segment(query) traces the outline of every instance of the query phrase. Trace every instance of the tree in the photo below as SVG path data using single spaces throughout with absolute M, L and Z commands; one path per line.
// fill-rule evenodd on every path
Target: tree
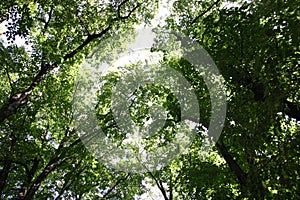
M 2 35 L 7 39 L 1 41 L 1 60 L 2 66 L 0 70 L 1 81 L 0 106 L 1 139 L 0 176 L 0 197 L 6 199 L 61 198 L 80 199 L 85 196 L 94 196 L 93 191 L 97 191 L 97 195 L 105 197 L 123 195 L 130 197 L 137 188 L 126 189 L 122 184 L 130 176 L 123 173 L 108 171 L 85 150 L 72 125 L 73 118 L 72 103 L 72 97 L 74 82 L 78 69 L 83 59 L 99 41 L 130 29 L 136 24 L 151 19 L 155 9 L 155 1 L 147 3 L 135 1 L 114 1 L 105 3 L 96 1 L 71 1 L 52 1 L 47 3 L 43 1 L 10 1 L 1 3 L 1 22 L 5 23 L 6 30 Z M 18 46 L 15 42 L 18 37 L 25 41 L 26 46 Z M 115 187 L 124 187 L 119 194 L 113 194 Z
M 227 5 L 225 1 L 175 1 L 173 10 L 167 21 L 166 28 L 184 33 L 192 38 L 205 48 L 213 58 L 225 80 L 228 108 L 226 119 L 222 134 L 215 146 L 207 152 L 203 152 L 203 135 L 209 127 L 211 105 L 209 92 L 202 77 L 185 58 L 172 56 L 165 50 L 162 64 L 176 70 L 186 78 L 194 89 L 199 105 L 201 120 L 194 122 L 199 124 L 196 137 L 187 151 L 167 165 L 156 171 L 149 171 L 143 174 L 136 174 L 119 171 L 97 161 L 84 145 L 78 136 L 78 130 L 74 125 L 74 110 L 72 109 L 74 84 L 80 66 L 85 58 L 92 53 L 97 53 L 101 56 L 114 58 L 114 53 L 119 53 L 125 45 L 113 40 L 110 46 L 102 42 L 109 38 L 120 38 L 124 32 L 133 32 L 136 24 L 147 22 L 154 16 L 157 1 L 146 2 L 125 0 L 121 1 L 80 1 L 66 0 L 46 2 L 42 1 L 15 1 L 1 2 L 0 7 L 0 22 L 5 23 L 6 29 L 1 40 L 0 97 L 0 197 L 6 199 L 133 199 L 147 192 L 145 181 L 157 189 L 165 200 L 177 199 L 298 199 L 299 177 L 299 87 L 299 27 L 299 2 L 278 0 L 274 1 L 234 1 Z M 162 130 L 148 140 L 148 149 L 155 149 L 157 144 L 167 146 L 174 137 L 174 132 L 181 116 L 178 99 L 169 89 L 152 83 L 144 87 L 137 88 L 131 105 L 129 109 L 133 120 L 143 126 L 149 118 L 150 104 L 161 104 L 168 112 L 168 118 Z M 98 121 L 105 133 L 117 143 L 124 141 L 124 134 L 118 130 L 111 111 L 110 96 L 113 86 L 126 73 L 126 70 L 100 77 L 104 84 L 98 95 L 97 113 Z M 21 38 L 26 42 L 26 46 L 18 46 L 15 38 Z M 137 67 L 132 65 L 126 69 Z
M 220 139 L 216 146 L 231 170 L 235 175 L 240 186 L 241 197 L 260 198 L 297 198 L 297 161 L 299 139 L 295 136 L 299 133 L 299 125 L 297 125 L 299 109 L 299 77 L 295 74 L 299 74 L 299 63 L 296 59 L 298 53 L 299 33 L 296 25 L 299 21 L 296 16 L 297 3 L 290 1 L 262 1 L 238 2 L 235 7 L 226 7 L 219 1 L 212 2 L 199 6 L 200 12 L 193 1 L 185 2 L 175 2 L 177 12 L 169 20 L 169 27 L 183 29 L 189 35 L 199 41 L 208 51 L 215 61 L 226 81 L 228 92 L 228 106 L 227 121 Z M 174 19 L 182 19 L 178 24 Z

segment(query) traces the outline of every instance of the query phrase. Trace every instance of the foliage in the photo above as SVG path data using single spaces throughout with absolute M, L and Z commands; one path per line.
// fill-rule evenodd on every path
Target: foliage
M 178 25 L 173 15 L 168 24 L 172 28 L 179 26 L 200 42 L 213 58 L 226 81 L 228 92 L 228 106 L 227 121 L 222 133 L 222 137 L 217 146 L 231 169 L 237 176 L 240 187 L 239 196 L 258 199 L 269 198 L 281 199 L 286 198 L 299 198 L 297 191 L 298 167 L 299 161 L 296 156 L 299 152 L 299 138 L 295 135 L 299 134 L 299 114 L 299 87 L 299 62 L 296 58 L 299 53 L 299 32 L 296 26 L 300 19 L 296 16 L 298 6 L 295 1 L 262 1 L 240 2 L 237 7 L 225 8 L 221 5 L 198 18 L 198 13 L 191 12 L 189 6 L 183 6 L 183 1 L 175 3 L 182 12 L 174 13 L 182 20 Z M 287 150 L 289 156 L 293 155 L 289 162 L 285 159 Z M 196 18 L 192 25 L 186 26 L 186 21 L 191 21 Z M 186 5 L 194 4 L 190 1 Z M 282 129 L 283 125 L 287 129 Z
M 146 180 L 155 187 L 164 199 L 299 199 L 299 123 L 300 119 L 299 102 L 300 89 L 299 73 L 299 1 L 270 0 L 234 1 L 229 4 L 222 0 L 208 1 L 181 0 L 174 2 L 171 14 L 167 19 L 165 28 L 181 32 L 191 37 L 205 48 L 213 58 L 225 80 L 228 108 L 225 125 L 220 140 L 207 152 L 202 151 L 203 144 L 202 137 L 209 124 L 211 105 L 209 93 L 201 76 L 184 58 L 172 57 L 166 51 L 162 63 L 180 72 L 193 87 L 198 99 L 201 119 L 198 134 L 188 150 L 167 166 L 157 171 L 150 171 L 144 174 L 133 174 L 117 171 L 97 161 L 82 143 L 73 124 L 73 114 L 72 105 L 75 80 L 83 60 L 91 54 L 99 54 L 100 58 L 114 58 L 133 38 L 122 38 L 123 33 L 133 33 L 136 24 L 149 23 L 153 17 L 157 6 L 157 1 L 77 1 L 73 0 L 31 1 L 12 0 L 0 2 L 0 21 L 4 27 L 0 42 L 0 149 L 0 199 L 133 199 L 144 195 L 149 189 L 144 184 Z M 137 88 L 133 102 L 130 108 L 131 117 L 137 124 L 144 125 L 149 117 L 150 104 L 161 104 L 168 112 L 168 119 L 164 127 L 148 144 L 149 150 L 158 143 L 167 146 L 174 136 L 173 130 L 180 121 L 179 105 L 175 95 L 166 88 L 153 84 L 143 88 Z M 117 142 L 122 141 L 126 135 L 118 131 L 111 111 L 110 98 L 113 86 L 123 73 L 111 73 L 102 77 L 103 86 L 98 95 L 97 117 L 104 132 Z M 102 42 L 112 37 L 121 39 L 106 43 Z M 22 47 L 16 43 L 21 38 L 26 42 Z
M 144 3 L 126 0 L 122 2 L 114 1 L 109 2 L 85 1 L 7 1 L 1 2 L 1 21 L 6 27 L 2 37 L 7 39 L 1 41 L 1 58 L 0 81 L 1 87 L 0 98 L 1 122 L 0 193 L 1 199 L 47 199 L 58 199 L 65 198 L 70 199 L 93 198 L 97 196 L 117 198 L 121 196 L 132 197 L 133 194 L 139 193 L 141 189 L 134 186 L 138 178 L 128 182 L 124 180 L 131 180 L 131 176 L 107 169 L 95 160 L 83 146 L 72 124 L 73 118 L 72 107 L 73 85 L 80 65 L 83 59 L 99 41 L 132 28 L 134 24 L 150 20 L 156 8 L 155 2 Z M 25 42 L 25 46 L 19 46 L 15 43 L 22 38 Z M 116 194 L 115 189 L 122 190 Z M 133 183 L 132 187 L 125 187 Z

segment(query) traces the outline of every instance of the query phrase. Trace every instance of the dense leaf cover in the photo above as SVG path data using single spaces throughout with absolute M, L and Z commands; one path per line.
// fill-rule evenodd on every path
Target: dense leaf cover
M 158 2 L 154 0 L 150 1 L 130 0 L 117 1 L 33 0 L 10 0 L 0 2 L 1 39 L 0 45 L 0 199 L 132 199 L 149 195 L 159 195 L 166 200 L 177 199 L 299 199 L 300 117 L 299 18 L 299 1 L 295 0 L 209 1 L 182 0 L 174 1 L 170 15 L 160 28 L 178 31 L 192 38 L 206 49 L 215 62 L 225 80 L 228 107 L 225 124 L 220 139 L 207 153 L 202 152 L 202 132 L 208 128 L 210 118 L 211 106 L 209 93 L 201 76 L 188 61 L 179 57 L 174 57 L 165 52 L 162 63 L 180 72 L 193 87 L 198 100 L 201 119 L 198 134 L 187 151 L 167 166 L 157 171 L 139 174 L 121 172 L 110 168 L 96 160 L 84 146 L 73 123 L 73 115 L 72 104 L 76 78 L 81 64 L 94 48 L 104 57 L 112 56 L 125 46 L 127 38 L 122 38 L 123 33 L 133 31 L 136 25 L 150 22 L 157 10 Z M 142 126 L 149 117 L 149 104 L 161 104 L 168 112 L 168 118 L 162 130 L 146 144 L 150 150 L 155 144 L 166 145 L 175 136 L 173 131 L 180 120 L 180 110 L 177 97 L 165 88 L 154 84 L 143 88 L 137 88 L 133 102 L 129 109 L 133 120 Z M 123 72 L 113 72 L 102 77 L 103 85 L 98 95 L 97 116 L 103 131 L 117 142 L 123 141 L 125 135 L 118 130 L 111 111 L 111 90 Z M 101 41 L 118 37 L 125 42 L 116 42 L 109 46 Z M 25 41 L 24 45 L 17 44 L 20 40 Z

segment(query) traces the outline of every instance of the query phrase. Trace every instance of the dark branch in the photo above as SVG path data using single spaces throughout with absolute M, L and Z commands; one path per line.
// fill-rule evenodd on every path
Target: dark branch
M 239 183 L 243 186 L 245 186 L 247 183 L 247 175 L 241 168 L 236 161 L 229 153 L 226 146 L 219 140 L 216 144 L 216 145 L 219 149 L 226 162 L 229 166 L 230 168 L 237 177 L 239 181 Z
M 31 94 L 33 90 L 48 73 L 50 71 L 58 66 L 57 63 L 53 63 L 52 65 L 48 64 L 43 64 L 40 71 L 35 77 L 33 83 L 25 90 L 19 93 L 12 95 L 7 104 L 4 105 L 0 110 L 0 123 L 10 116 L 16 113 L 18 108 L 22 106 L 27 103 L 27 99 L 30 94 Z M 64 57 L 64 61 L 74 57 L 75 55 L 92 41 L 96 39 L 101 37 L 108 32 L 111 27 L 111 25 L 110 25 L 105 29 L 97 34 L 90 35 L 83 43 L 70 53 L 65 55 Z
M 216 5 L 222 0 L 216 0 L 216 2 L 215 2 L 203 12 L 199 15 L 193 20 L 192 20 L 191 24 L 194 24 L 196 21 L 202 17 L 208 12 Z
M 54 62 L 56 63 L 50 64 L 46 64 L 42 63 L 41 69 L 39 73 L 35 76 L 33 83 L 25 90 L 19 93 L 12 95 L 8 102 L 0 108 L 0 123 L 1 123 L 10 116 L 16 113 L 18 109 L 22 106 L 27 103 L 27 99 L 30 94 L 31 94 L 33 90 L 48 73 L 50 71 L 58 66 L 58 63 Z M 63 57 L 64 62 L 65 61 L 72 58 L 80 51 L 94 40 L 100 38 L 106 34 L 111 28 L 113 24 L 113 22 L 119 20 L 119 18 L 117 18 L 103 30 L 100 33 L 96 33 L 88 36 L 85 41 L 75 49 L 69 53 L 64 56 Z M 140 4 L 137 5 L 137 6 L 130 11 L 128 15 L 121 18 L 121 19 L 125 19 L 129 18 L 132 13 L 138 8 Z M 49 15 L 49 19 L 48 22 L 50 20 L 50 16 Z M 123 2 L 125 3 L 127 0 Z
M 32 200 L 36 192 L 39 188 L 44 180 L 47 178 L 50 173 L 70 159 L 70 156 L 65 156 L 61 154 L 57 156 L 51 159 L 48 163 L 44 168 L 42 172 L 39 174 L 35 180 L 31 185 L 28 191 L 24 197 L 23 199 L 26 200 Z
M 0 197 L 1 197 L 6 186 L 7 181 L 12 165 L 12 160 L 8 158 L 6 158 L 3 163 L 2 169 L 0 171 Z M 11 150 L 9 151 L 13 152 L 14 150 L 15 145 L 16 141 L 16 139 L 13 135 L 12 137 L 11 144 L 10 143 Z
M 14 92 L 14 88 L 12 80 L 9 73 L 8 69 L 5 67 L 5 71 L 8 78 L 12 93 Z
M 170 181 L 169 185 L 170 183 L 169 192 L 169 199 L 172 200 L 173 198 L 173 188 L 172 175 L 170 177 Z
M 12 162 L 11 160 L 4 160 L 4 165 L 3 165 L 1 170 L 0 171 L 0 197 L 2 196 L 4 189 L 6 185 L 8 176 L 11 168 Z
M 27 103 L 27 97 L 31 94 L 33 90 L 39 83 L 44 77 L 47 73 L 46 67 L 45 69 L 40 70 L 40 71 L 36 76 L 34 79 L 33 83 L 25 90 L 19 93 L 17 93 L 11 96 L 7 103 L 0 109 L 0 123 L 10 116 L 16 113 L 18 108 Z
M 121 7 L 128 1 L 125 1 L 121 3 L 118 7 L 117 14 L 118 14 L 118 18 L 114 20 L 120 19 L 125 20 L 123 19 L 128 19 L 131 15 L 141 4 L 139 3 L 127 14 L 129 15 L 123 16 L 121 14 Z
M 127 176 L 121 178 L 117 180 L 109 190 L 104 194 L 102 198 L 107 198 L 110 193 L 123 181 L 124 181 L 128 178 L 130 174 L 125 175 Z
M 44 30 L 45 32 L 47 30 L 52 17 L 53 9 L 53 7 L 51 7 L 49 13 L 48 12 L 48 17 L 49 17 L 47 21 L 45 21 Z
M 68 59 L 72 58 L 80 51 L 94 40 L 99 38 L 103 36 L 110 30 L 111 26 L 111 23 L 110 25 L 99 33 L 90 35 L 87 37 L 85 41 L 74 50 L 71 52 L 67 54 L 63 57 L 64 61 L 68 60 Z
M 165 200 L 169 200 L 169 197 L 168 199 L 167 194 L 163 186 L 161 181 L 159 181 L 150 171 L 148 172 L 149 174 L 154 180 L 157 186 L 161 192 L 164 197 Z
M 61 197 L 64 193 L 64 192 L 68 190 L 74 182 L 74 181 L 85 169 L 84 167 L 82 168 L 75 173 L 76 174 L 72 173 L 76 170 L 72 170 L 64 176 L 64 182 L 63 186 L 58 195 L 55 199 L 55 200 L 59 199 L 63 199 Z M 75 165 L 75 169 L 77 169 L 81 166 L 82 162 L 82 161 L 81 159 L 78 163 L 78 164 Z

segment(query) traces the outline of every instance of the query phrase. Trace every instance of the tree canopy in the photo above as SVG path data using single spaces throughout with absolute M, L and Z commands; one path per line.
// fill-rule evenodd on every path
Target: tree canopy
M 181 74 L 189 83 L 199 103 L 192 116 L 182 116 L 179 97 L 168 88 L 158 84 L 141 85 L 133 92 L 128 110 L 131 119 L 140 126 L 145 126 L 152 115 L 160 117 L 164 112 L 154 106 L 160 105 L 165 111 L 166 119 L 161 130 L 147 139 L 144 147 L 153 152 L 157 147 L 173 148 L 170 144 L 176 137 L 178 126 L 185 118 L 198 124 L 196 134 L 187 150 L 165 166 L 140 173 L 133 173 L 108 166 L 95 157 L 80 136 L 80 129 L 75 126 L 74 101 L 77 85 L 76 79 L 85 72 L 80 71 L 84 61 L 95 55 L 101 64 L 103 58 L 113 61 L 126 47 L 135 36 L 135 27 L 151 24 L 153 17 L 159 14 L 160 1 L 120 0 L 116 1 L 76 0 L 26 1 L 11 0 L 0 2 L 1 35 L 0 40 L 0 149 L 0 199 L 209 199 L 299 199 L 300 115 L 299 20 L 299 0 L 253 0 L 249 1 L 239 0 L 226 1 L 222 0 L 201 1 L 189 0 L 174 0 L 164 23 L 158 24 L 155 30 L 168 30 L 181 33 L 204 48 L 212 58 L 222 75 L 227 105 L 227 112 L 221 135 L 209 151 L 203 152 L 203 138 L 209 127 L 212 114 L 211 94 L 202 74 L 197 71 L 190 61 L 181 56 L 175 56 L 164 50 L 158 66 L 166 66 Z M 112 71 L 100 77 L 101 87 L 97 92 L 96 110 L 97 122 L 107 137 L 117 145 L 126 140 L 126 133 L 120 131 L 113 113 L 112 94 L 115 85 L 129 71 L 139 67 L 141 63 L 124 66 L 120 71 Z M 158 47 L 152 47 L 151 52 L 160 51 Z M 200 121 L 192 119 L 200 114 Z

